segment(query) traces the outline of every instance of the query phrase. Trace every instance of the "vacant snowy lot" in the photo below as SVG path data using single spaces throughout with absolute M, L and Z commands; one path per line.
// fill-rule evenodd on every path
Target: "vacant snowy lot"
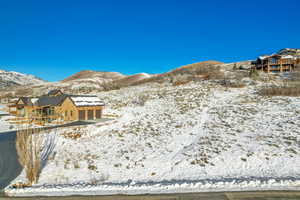
M 19 195 L 49 194 L 54 191 L 57 195 L 76 194 L 144 193 L 205 191 L 218 190 L 275 189 L 294 189 L 300 186 L 300 99 L 295 97 L 263 97 L 256 94 L 255 86 L 250 86 L 243 88 L 225 88 L 214 83 L 208 81 L 176 86 L 157 84 L 132 87 L 98 94 L 107 104 L 105 114 L 111 114 L 120 116 L 113 121 L 77 128 L 67 128 L 52 132 L 56 137 L 56 146 L 40 176 L 39 183 L 29 188 L 16 190 L 10 189 L 6 191 Z M 23 179 L 23 173 L 17 180 Z

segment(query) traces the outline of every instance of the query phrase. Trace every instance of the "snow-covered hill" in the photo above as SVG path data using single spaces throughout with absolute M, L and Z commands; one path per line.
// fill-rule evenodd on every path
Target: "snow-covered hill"
M 11 86 L 27 85 L 31 85 L 42 84 L 46 82 L 32 75 L 24 74 L 18 72 L 10 71 L 0 70 L 0 88 L 3 88 Z
M 104 114 L 113 114 L 121 116 L 113 121 L 77 128 L 67 128 L 51 133 L 56 135 L 56 146 L 40 176 L 39 183 L 30 188 L 9 191 L 18 195 L 48 195 L 55 191 L 55 195 L 78 194 L 149 193 L 172 192 L 195 192 L 229 190 L 294 189 L 299 187 L 300 181 L 300 125 L 300 99 L 295 97 L 264 97 L 255 93 L 262 83 L 241 88 L 226 88 L 210 81 L 200 81 L 178 86 L 173 86 L 169 84 L 148 84 L 99 93 L 100 97 L 106 102 L 106 108 Z M 47 133 L 47 137 L 53 136 Z

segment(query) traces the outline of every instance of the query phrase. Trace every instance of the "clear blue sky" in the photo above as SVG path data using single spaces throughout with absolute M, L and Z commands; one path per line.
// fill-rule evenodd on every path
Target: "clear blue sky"
M 300 48 L 300 0 L 211 0 L 207 1 L 197 0 L 18 0 L 0 0 L 0 69 L 11 70 L 33 74 L 46 80 L 53 81 L 62 79 L 78 71 L 87 69 L 102 71 L 118 71 L 125 74 L 132 74 L 140 72 L 157 73 L 167 71 L 178 66 L 205 60 L 216 60 L 227 62 L 252 59 L 261 54 L 273 52 L 285 47 Z

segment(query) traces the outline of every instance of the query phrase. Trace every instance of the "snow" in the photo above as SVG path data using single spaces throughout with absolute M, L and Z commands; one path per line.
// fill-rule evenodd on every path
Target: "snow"
M 82 97 L 70 97 L 76 106 L 100 106 L 104 105 L 103 101 L 101 101 L 98 97 L 94 96 L 84 96 Z
M 130 87 L 98 94 L 107 103 L 104 114 L 118 115 L 120 117 L 106 124 L 100 123 L 83 127 L 64 128 L 48 134 L 56 136 L 56 146 L 40 176 L 39 182 L 32 187 L 16 190 L 9 187 L 5 189 L 9 194 L 18 196 L 27 195 L 49 195 L 54 193 L 58 195 L 85 194 L 120 194 L 187 192 L 194 192 L 232 190 L 254 190 L 299 189 L 300 183 L 300 99 L 295 97 L 263 97 L 256 94 L 257 86 L 250 86 L 234 89 L 224 88 L 212 82 L 205 81 L 173 87 L 167 84 L 155 84 Z M 15 181 L 24 181 L 24 172 Z M 79 138 L 75 139 L 71 137 L 74 133 L 79 134 Z M 78 102 L 86 100 L 79 98 Z
M 8 114 L 5 110 L 4 112 L 5 106 L 6 105 L 1 105 L 0 103 L 0 135 L 1 133 L 1 132 L 5 132 L 13 130 L 16 127 L 12 124 L 10 124 L 8 120 L 13 117 L 10 116 L 1 116 L 1 115 L 5 114 L 4 115 Z
M 270 57 L 268 56 L 261 56 L 257 57 L 261 60 L 265 60 L 263 59 Z
M 7 114 L 7 112 L 5 110 L 6 106 L 0 104 L 0 115 L 3 114 Z

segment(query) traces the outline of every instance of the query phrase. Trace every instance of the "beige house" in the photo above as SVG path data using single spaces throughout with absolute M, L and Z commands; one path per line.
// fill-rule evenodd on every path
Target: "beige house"
M 104 105 L 104 103 L 96 96 L 69 96 L 64 99 L 64 100 L 61 105 L 58 109 L 59 109 L 58 113 L 60 113 L 64 116 L 64 120 L 68 121 L 81 120 L 91 120 L 100 119 L 102 116 L 102 112 Z
M 50 121 L 59 119 L 65 121 L 79 121 L 100 119 L 102 116 L 102 112 L 104 107 L 104 103 L 96 96 L 86 95 L 72 95 L 64 94 L 59 90 L 54 90 L 56 91 L 51 91 L 46 95 L 41 96 L 37 98 L 27 97 L 22 97 L 14 104 L 10 106 L 11 110 L 11 114 L 15 114 L 17 116 L 31 118 L 35 120 L 45 120 Z

